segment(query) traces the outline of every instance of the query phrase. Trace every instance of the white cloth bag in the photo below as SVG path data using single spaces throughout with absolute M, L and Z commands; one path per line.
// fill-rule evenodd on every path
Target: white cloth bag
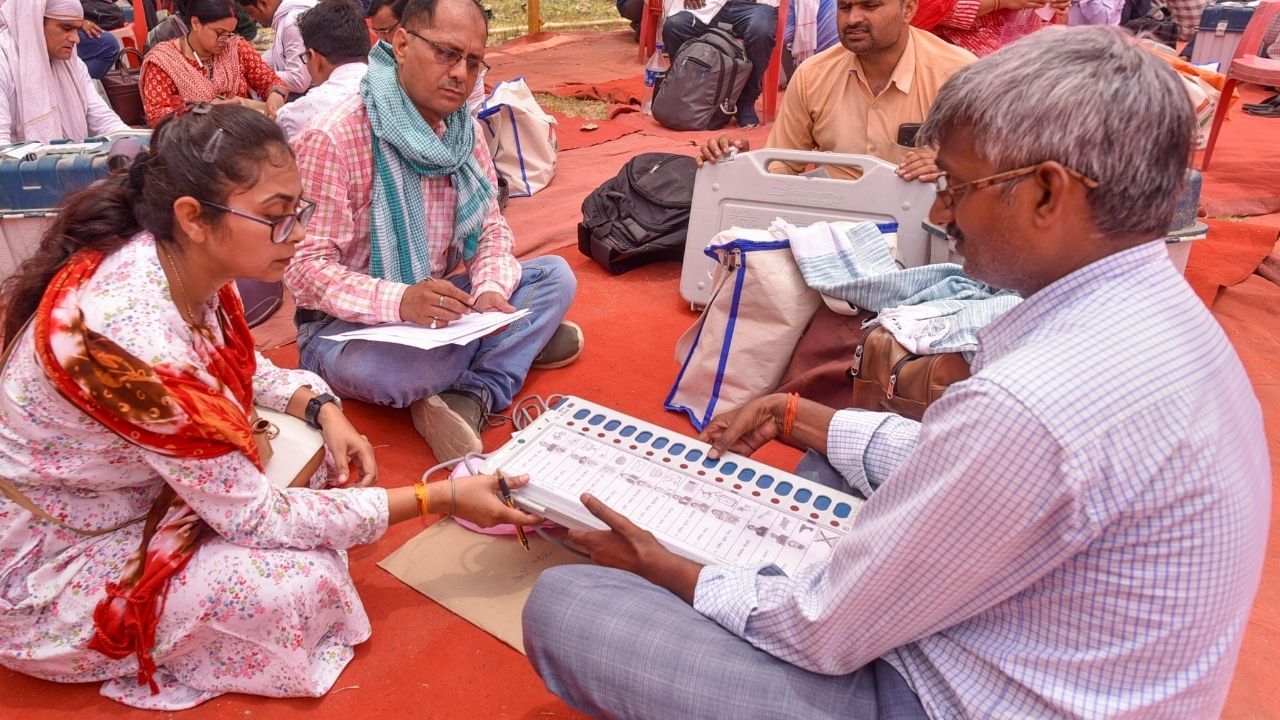
M 1213 118 L 1222 92 L 1203 79 L 1179 73 L 1179 77 L 1183 82 L 1196 113 L 1197 133 L 1195 139 L 1195 149 L 1203 149 L 1207 146 Z
M 508 181 L 511 197 L 530 197 L 551 183 L 555 174 L 558 150 L 556 131 L 557 119 L 543 111 L 536 101 L 523 77 L 500 82 L 486 99 L 477 116 L 484 127 L 486 138 L 498 172 Z
M 676 343 L 676 358 L 683 366 L 665 403 L 667 409 L 685 412 L 699 431 L 715 416 L 735 409 L 760 396 L 775 390 L 788 366 L 797 343 L 822 301 L 818 292 L 808 287 L 795 261 L 786 235 L 766 230 L 733 228 L 717 234 L 704 251 L 720 263 L 713 276 L 714 292 L 700 318 Z

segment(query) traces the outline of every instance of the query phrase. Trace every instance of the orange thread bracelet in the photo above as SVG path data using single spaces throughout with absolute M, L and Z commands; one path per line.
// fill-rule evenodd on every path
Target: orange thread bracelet
M 794 422 L 798 411 L 799 395 L 795 393 L 789 393 L 783 420 L 782 433 L 783 437 L 792 435 Z
M 414 495 L 417 501 L 421 517 L 427 517 L 429 514 L 429 500 L 426 482 L 418 482 L 414 488 Z

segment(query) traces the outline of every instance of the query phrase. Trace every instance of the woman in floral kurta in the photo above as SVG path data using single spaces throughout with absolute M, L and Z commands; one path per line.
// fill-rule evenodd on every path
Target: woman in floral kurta
M 142 522 L 101 537 L 86 538 L 34 517 L 0 497 L 0 633 L 0 659 L 15 670 L 57 681 L 108 680 L 102 694 L 139 707 L 180 710 L 227 691 L 279 696 L 323 694 L 352 656 L 352 646 L 369 638 L 369 622 L 348 574 L 343 549 L 378 538 L 387 527 L 387 493 L 379 488 L 275 490 L 245 455 L 236 452 L 200 461 L 162 456 L 109 433 L 54 390 L 35 357 L 30 328 L 19 338 L 0 385 L 0 472 L 49 513 L 76 528 L 108 527 L 145 514 L 166 482 L 216 531 L 170 586 L 153 651 L 162 692 L 155 696 L 135 679 L 136 659 L 113 660 L 85 647 L 94 630 L 91 616 L 106 583 L 116 581 L 141 539 Z M 106 259 L 91 282 L 84 305 L 87 323 L 148 363 L 202 364 L 194 354 L 190 329 L 172 300 L 153 239 L 143 234 Z M 327 392 L 325 383 L 307 371 L 278 369 L 259 355 L 253 391 L 256 403 L 281 412 L 299 385 Z M 326 467 L 313 480 L 313 487 L 324 487 L 332 470 Z M 212 321 L 213 304 L 205 305 L 206 319 Z
M 500 503 L 495 478 L 481 476 L 403 488 L 331 487 L 333 457 L 358 459 L 362 484 L 374 480 L 372 449 L 333 405 L 321 416 L 328 461 L 305 488 L 275 489 L 261 471 L 244 410 L 251 403 L 282 411 L 328 389 L 320 378 L 306 371 L 278 369 L 255 351 L 230 281 L 234 267 L 264 281 L 278 279 L 307 217 L 295 166 L 279 127 L 246 108 L 219 106 L 169 119 L 152 138 L 152 148 L 127 176 L 114 178 L 72 199 L 37 257 L 56 260 L 24 280 L 25 294 L 5 285 L 13 350 L 0 377 L 0 474 L 17 492 L 0 493 L 0 665 L 61 683 L 103 680 L 102 694 L 132 706 L 168 710 L 188 708 L 226 691 L 275 696 L 316 696 L 325 694 L 371 628 L 347 569 L 345 549 L 380 538 L 389 523 L 455 508 L 459 516 L 486 525 L 535 520 Z M 126 641 L 150 637 L 103 611 L 136 588 L 121 582 L 145 538 L 147 569 L 171 567 L 156 604 L 154 637 L 111 655 Z M 192 520 L 196 539 L 175 552 L 157 541 L 169 527 L 170 513 L 153 533 L 134 520 L 166 508 Z M 154 232 L 200 232 L 199 244 L 182 237 L 162 241 L 135 226 L 119 241 L 103 223 L 134 216 Z M 232 203 L 235 213 L 177 216 L 170 207 Z M 272 211 L 302 219 L 278 234 L 267 218 Z M 65 381 L 69 376 L 93 384 L 97 405 Z M 201 276 L 217 289 L 211 296 L 186 294 Z M 231 196 L 230 182 L 257 183 Z M 159 442 L 146 439 L 157 428 L 167 431 Z M 175 452 L 178 443 L 189 443 L 197 452 Z M 118 528 L 93 537 L 75 532 Z M 34 318 L 21 332 L 14 323 Z M 178 273 L 177 252 L 188 273 Z

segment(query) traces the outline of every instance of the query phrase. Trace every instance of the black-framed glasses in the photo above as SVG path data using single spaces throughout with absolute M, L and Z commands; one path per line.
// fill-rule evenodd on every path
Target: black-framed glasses
M 435 58 L 438 62 L 447 67 L 452 67 L 465 58 L 466 68 L 469 73 L 475 73 L 482 67 L 487 73 L 492 67 L 481 58 L 473 56 L 467 56 L 456 50 L 435 42 L 406 27 L 406 32 L 428 44 L 434 51 Z
M 316 203 L 306 199 L 301 199 L 298 204 L 297 209 L 292 213 L 272 218 L 266 218 L 208 201 L 200 200 L 201 204 L 210 207 L 230 213 L 240 217 L 266 225 L 271 228 L 271 241 L 276 244 L 285 243 L 296 224 L 301 226 L 305 230 L 316 208 Z
M 969 192 L 1004 183 L 1030 175 L 1037 171 L 1041 164 L 1037 164 L 1000 173 L 969 182 L 952 185 L 946 172 L 941 172 L 933 182 L 937 196 L 945 209 L 952 209 Z M 1091 190 L 1100 186 L 1098 182 L 1071 168 L 1064 166 L 1064 170 L 1073 178 L 1079 181 Z
M 220 43 L 224 42 L 233 35 L 235 34 L 235 30 L 226 30 L 210 27 L 208 24 L 202 23 L 198 29 L 207 29 L 213 32 L 215 38 L 215 42 Z
M 380 41 L 389 41 L 391 35 L 401 24 L 396 23 L 386 28 L 378 28 L 371 25 L 371 28 Z

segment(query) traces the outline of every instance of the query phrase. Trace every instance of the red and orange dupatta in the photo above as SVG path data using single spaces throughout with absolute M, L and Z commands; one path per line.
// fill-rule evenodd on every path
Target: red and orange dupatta
M 148 450 L 177 458 L 209 458 L 240 451 L 262 468 L 248 419 L 253 404 L 252 380 L 256 367 L 253 338 L 244 319 L 242 303 L 230 284 L 219 289 L 221 343 L 212 332 L 194 332 L 197 353 L 206 367 L 148 365 L 103 335 L 87 327 L 81 307 L 81 292 L 105 258 L 101 251 L 83 250 L 74 255 L 52 280 L 33 318 L 36 353 L 50 382 L 68 400 L 117 435 Z M 159 692 L 154 677 L 156 665 L 151 655 L 168 585 L 212 531 L 169 486 L 165 486 L 149 512 L 138 552 L 126 565 L 120 581 L 107 585 L 107 594 L 94 611 L 95 633 L 88 646 L 116 660 L 136 653 L 139 665 L 138 680 L 149 684 L 153 693 Z

